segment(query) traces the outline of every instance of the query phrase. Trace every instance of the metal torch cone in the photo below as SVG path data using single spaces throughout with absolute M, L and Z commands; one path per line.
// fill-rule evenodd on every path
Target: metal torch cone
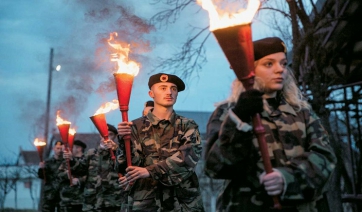
M 67 151 L 70 151 L 69 148 L 68 138 L 70 125 L 70 124 L 65 123 L 67 124 L 62 124 L 58 125 L 58 130 L 59 128 L 60 135 Z M 69 158 L 67 159 L 66 159 L 68 175 L 68 177 L 70 181 L 70 186 L 72 186 L 72 180 L 71 169 L 70 162 Z
M 108 128 L 105 115 L 104 113 L 100 113 L 98 114 L 90 117 L 90 118 L 93 123 L 97 129 L 99 133 L 103 138 L 104 140 L 108 140 L 109 137 Z M 115 157 L 114 153 L 112 149 L 108 150 L 110 151 L 111 158 L 114 162 L 115 161 Z

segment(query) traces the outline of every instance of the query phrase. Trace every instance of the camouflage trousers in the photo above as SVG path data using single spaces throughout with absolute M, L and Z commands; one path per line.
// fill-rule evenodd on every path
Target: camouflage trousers
M 49 201 L 44 200 L 43 202 L 41 211 L 44 212 L 55 212 L 55 211 L 59 212 L 60 210 L 59 205 L 55 203 L 57 203 L 57 202 L 53 200 L 47 200 Z
M 82 204 L 78 204 L 80 205 L 76 205 L 62 206 L 60 207 L 60 211 L 63 212 L 81 212 L 82 210 Z

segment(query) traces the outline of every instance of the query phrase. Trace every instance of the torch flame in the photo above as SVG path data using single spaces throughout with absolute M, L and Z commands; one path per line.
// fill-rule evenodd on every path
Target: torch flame
M 45 142 L 40 140 L 37 138 L 35 138 L 34 143 L 35 146 L 44 146 L 47 144 Z
M 119 108 L 119 103 L 117 99 L 113 99 L 115 100 L 112 100 L 112 102 L 108 102 L 104 104 L 95 112 L 94 116 L 102 113 L 106 113 L 112 110 L 116 110 L 115 109 Z
M 57 126 L 64 124 L 71 124 L 71 122 L 64 120 L 60 117 L 60 110 L 57 111 L 57 116 L 56 120 Z
M 118 73 L 124 73 L 129 74 L 135 76 L 139 73 L 140 65 L 134 61 L 130 60 L 129 60 L 128 56 L 130 51 L 129 43 L 128 45 L 123 47 L 120 43 L 116 43 L 115 39 L 118 35 L 117 31 L 112 33 L 110 33 L 110 37 L 108 40 L 109 45 L 114 49 L 116 50 L 116 53 L 112 53 L 111 56 L 111 61 L 117 62 L 118 66 L 117 74 Z
M 260 0 L 249 0 L 247 8 L 245 10 L 241 9 L 236 13 L 231 14 L 231 13 L 224 12 L 223 14 L 219 14 L 217 9 L 216 7 L 212 2 L 212 0 L 197 0 L 197 3 L 201 5 L 204 9 L 208 11 L 210 20 L 210 31 L 213 31 L 217 29 L 226 28 L 232 26 L 241 25 L 251 23 L 252 20 L 254 16 L 260 5 Z
M 70 128 L 69 130 L 69 134 L 74 135 L 76 132 L 75 128 Z

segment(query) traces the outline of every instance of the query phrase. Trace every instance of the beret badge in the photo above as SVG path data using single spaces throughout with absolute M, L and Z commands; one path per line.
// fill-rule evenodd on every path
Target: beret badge
M 167 82 L 168 80 L 168 75 L 163 74 L 163 75 L 160 76 L 160 81 L 163 82 Z

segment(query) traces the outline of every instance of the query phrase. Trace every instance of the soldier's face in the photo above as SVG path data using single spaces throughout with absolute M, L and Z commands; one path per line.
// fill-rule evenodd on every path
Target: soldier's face
M 287 72 L 286 66 L 287 64 L 285 53 L 281 52 L 271 54 L 264 57 L 258 60 L 255 69 L 255 76 L 262 80 L 262 82 L 264 85 L 265 92 L 266 94 L 270 94 L 275 93 L 283 88 Z
M 160 82 L 162 83 L 157 83 L 152 86 L 150 92 L 149 90 L 149 95 L 152 99 L 153 97 L 154 102 L 156 105 L 160 105 L 164 107 L 169 107 L 174 105 L 177 99 L 178 93 L 177 87 L 175 84 L 167 82 Z
M 82 147 L 75 145 L 73 147 L 73 152 L 72 150 L 73 154 L 73 155 L 77 156 L 81 156 L 83 152 L 82 149 Z
M 55 147 L 54 145 L 53 152 L 54 150 L 54 155 L 59 156 L 61 156 L 63 152 L 62 150 L 63 146 L 64 145 L 56 145 Z
M 143 114 L 142 115 L 144 116 L 148 114 L 149 110 L 150 110 L 154 107 L 145 107 L 143 111 Z

